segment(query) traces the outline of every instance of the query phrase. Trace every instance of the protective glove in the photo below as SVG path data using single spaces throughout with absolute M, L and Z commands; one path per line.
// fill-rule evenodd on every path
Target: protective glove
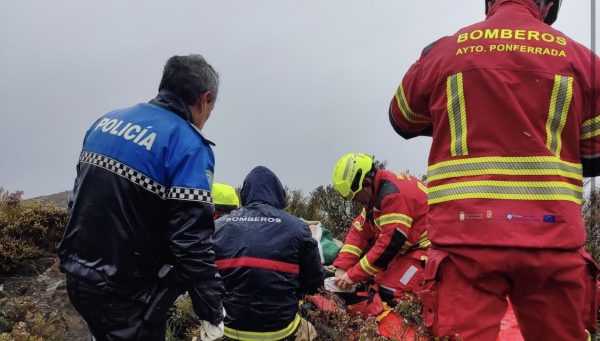
M 216 326 L 207 321 L 202 320 L 200 323 L 201 324 L 200 339 L 203 341 L 213 341 L 218 339 L 222 337 L 224 333 L 224 324 L 225 323 L 221 322 Z
M 213 341 L 218 339 L 222 337 L 224 333 L 224 325 L 223 320 L 216 326 L 207 321 L 201 320 L 200 322 L 201 328 L 200 335 L 201 341 Z M 225 308 L 223 306 L 223 318 L 225 318 L 226 314 Z

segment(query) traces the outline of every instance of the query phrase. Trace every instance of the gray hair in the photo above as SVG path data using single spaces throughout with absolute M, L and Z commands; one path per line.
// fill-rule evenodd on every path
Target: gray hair
M 169 90 L 184 100 L 186 104 L 190 105 L 194 104 L 203 93 L 210 91 L 213 96 L 211 101 L 215 101 L 217 96 L 219 83 L 219 75 L 210 64 L 207 63 L 203 56 L 196 54 L 191 54 L 187 56 L 174 56 L 168 59 L 165 65 L 162 78 L 159 86 L 159 90 Z

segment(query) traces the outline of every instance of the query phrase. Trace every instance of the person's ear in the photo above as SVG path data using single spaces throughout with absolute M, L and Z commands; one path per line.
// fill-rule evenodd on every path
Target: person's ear
M 548 1 L 544 3 L 544 5 L 540 8 L 543 18 L 545 19 L 549 12 L 552 6 L 555 6 L 554 1 Z
M 213 103 L 214 99 L 213 93 L 210 91 L 206 91 L 200 96 L 204 97 L 205 103 L 209 104 Z

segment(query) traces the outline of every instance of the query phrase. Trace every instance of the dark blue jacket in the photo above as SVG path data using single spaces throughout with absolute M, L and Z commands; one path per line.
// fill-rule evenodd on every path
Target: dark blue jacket
M 260 166 L 253 169 L 245 178 L 241 193 L 242 208 L 216 221 L 216 228 L 214 236 L 217 264 L 225 286 L 226 294 L 222 297 L 227 314 L 225 318 L 226 336 L 236 339 L 236 331 L 272 332 L 284 329 L 295 320 L 298 309 L 298 301 L 302 294 L 316 292 L 323 282 L 323 271 L 316 242 L 312 237 L 307 224 L 300 219 L 283 211 L 285 204 L 285 191 L 275 174 L 267 168 Z
M 118 293 L 147 301 L 151 288 L 156 284 L 158 269 L 165 264 L 173 265 L 184 286 L 190 292 L 196 311 L 201 319 L 217 323 L 223 319 L 220 297 L 223 289 L 214 261 L 211 236 L 214 230 L 212 217 L 213 209 L 210 192 L 214 165 L 214 159 L 210 144 L 189 121 L 189 113 L 185 104 L 172 94 L 163 91 L 151 102 L 113 111 L 98 119 L 86 133 L 78 165 L 69 218 L 64 236 L 59 248 L 61 270 L 71 276 L 97 286 L 99 290 Z

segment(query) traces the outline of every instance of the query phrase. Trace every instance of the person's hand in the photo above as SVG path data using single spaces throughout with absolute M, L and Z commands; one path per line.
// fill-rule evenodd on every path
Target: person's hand
M 334 274 L 335 277 L 338 278 L 345 274 L 346 272 L 346 270 L 342 269 L 336 268 Z
M 219 339 L 223 336 L 224 332 L 224 325 L 223 320 L 216 326 L 207 321 L 201 320 L 200 322 L 201 328 L 200 333 L 200 337 L 201 341 L 213 341 Z M 223 306 L 223 319 L 226 315 L 226 311 Z
M 355 282 L 350 279 L 347 273 L 348 272 L 343 271 L 345 272 L 339 277 L 336 277 L 335 280 L 336 285 L 340 288 L 344 290 L 348 289 L 349 288 L 355 284 Z
M 223 336 L 224 332 L 224 324 L 225 323 L 221 322 L 216 326 L 207 321 L 200 321 L 201 326 L 200 335 L 200 339 L 203 341 L 213 341 L 219 339 Z

